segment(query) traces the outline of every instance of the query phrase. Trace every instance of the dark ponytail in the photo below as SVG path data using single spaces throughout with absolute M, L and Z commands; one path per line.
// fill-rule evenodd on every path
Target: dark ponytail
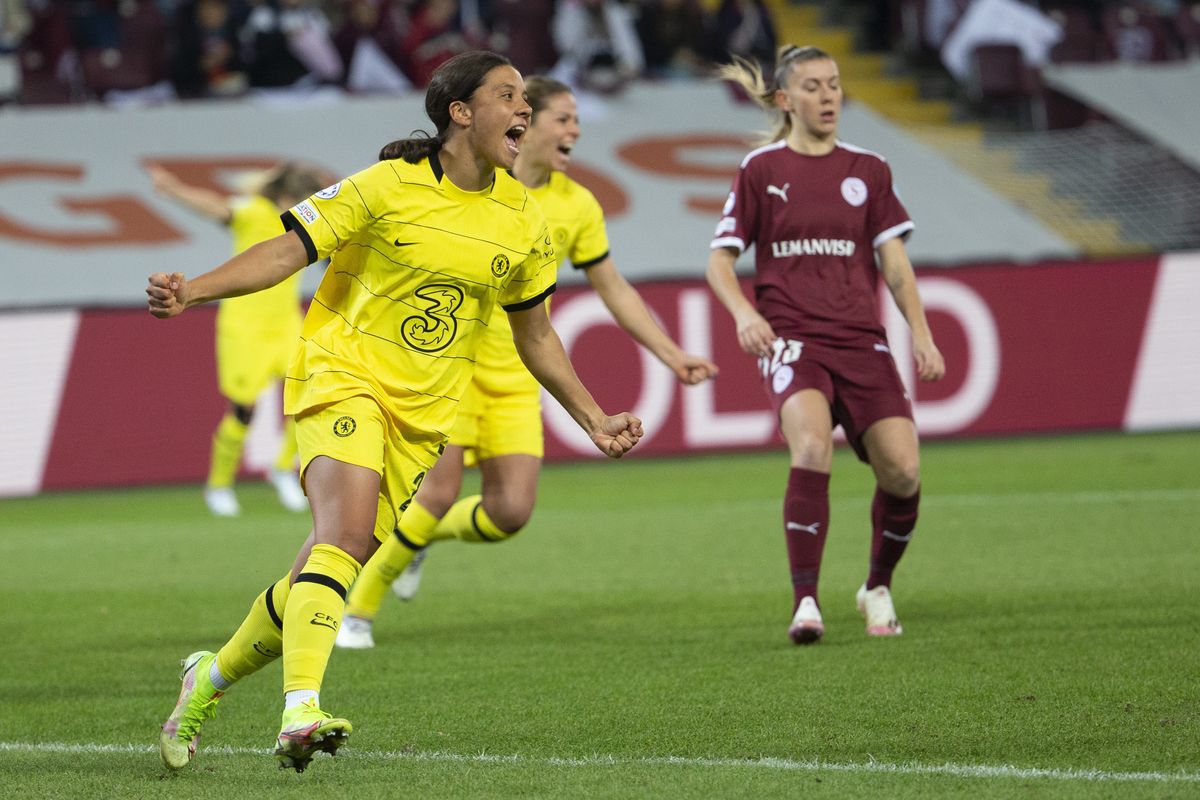
M 379 160 L 402 159 L 410 163 L 417 163 L 438 153 L 450 131 L 450 116 L 449 107 L 453 102 L 469 100 L 484 81 L 491 70 L 500 66 L 511 66 L 511 61 L 502 55 L 487 51 L 468 51 L 448 59 L 435 70 L 426 91 L 425 100 L 426 114 L 436 127 L 436 136 L 423 131 L 414 131 L 409 138 L 397 140 L 386 144 L 380 151 Z

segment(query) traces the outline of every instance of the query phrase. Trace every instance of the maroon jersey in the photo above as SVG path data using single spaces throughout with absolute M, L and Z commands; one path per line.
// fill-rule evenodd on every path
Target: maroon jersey
M 752 151 L 743 160 L 714 236 L 712 248 L 730 247 L 742 251 L 754 244 L 756 268 L 755 305 L 779 337 L 839 345 L 863 345 L 886 340 L 877 310 L 875 249 L 890 238 L 907 235 L 915 226 L 893 190 L 891 171 L 882 156 L 841 142 L 826 156 L 808 156 L 795 152 L 782 141 Z

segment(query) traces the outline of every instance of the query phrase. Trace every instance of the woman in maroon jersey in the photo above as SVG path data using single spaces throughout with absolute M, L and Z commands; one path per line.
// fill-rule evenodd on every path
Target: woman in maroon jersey
M 903 241 L 914 226 L 893 190 L 890 168 L 881 156 L 836 139 L 843 96 L 836 62 L 819 48 L 786 46 L 779 51 L 773 85 L 768 86 L 758 65 L 740 59 L 722 68 L 720 77 L 736 82 L 777 119 L 769 143 L 749 153 L 742 162 L 712 242 L 707 278 L 714 292 L 734 318 L 741 349 L 759 358 L 765 389 L 775 409 L 790 452 L 791 466 L 784 502 L 784 526 L 794 592 L 793 617 L 788 634 L 796 644 L 816 643 L 825 632 L 817 598 L 818 574 L 829 521 L 828 491 L 833 427 L 840 424 L 858 457 L 871 466 L 878 481 L 871 512 L 873 533 L 869 573 L 856 598 L 870 636 L 892 636 L 901 634 L 890 593 L 891 574 L 913 533 L 920 499 L 918 440 L 910 402 L 893 361 L 877 310 L 876 289 L 879 272 L 911 329 L 918 377 L 932 381 L 944 376 L 944 361 L 932 338 Z M 743 294 L 733 270 L 737 256 L 753 244 L 756 268 L 753 303 Z

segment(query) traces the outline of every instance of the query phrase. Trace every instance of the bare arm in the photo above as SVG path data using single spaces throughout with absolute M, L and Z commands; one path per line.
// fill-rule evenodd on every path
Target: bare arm
M 681 382 L 692 385 L 714 376 L 718 370 L 715 364 L 705 358 L 684 352 L 655 321 L 640 294 L 620 273 L 611 258 L 606 258 L 599 263 L 584 270 L 590 283 L 620 326 L 671 370 Z
M 156 165 L 150 165 L 148 169 L 155 189 L 158 193 L 177 201 L 200 214 L 223 224 L 228 224 L 232 216 L 232 211 L 229 203 L 225 197 L 215 191 L 186 184 L 180 180 L 172 173 Z
M 546 388 L 589 436 L 599 449 L 608 456 L 618 458 L 634 446 L 642 435 L 641 421 L 626 412 L 607 417 L 579 379 L 558 336 L 550 324 L 545 304 L 542 303 L 532 308 L 509 313 L 516 348 L 526 366 L 542 386 Z
M 180 273 L 155 273 L 150 276 L 147 291 L 150 313 L 159 318 L 167 318 L 175 316 L 192 306 L 214 300 L 248 294 L 276 285 L 309 263 L 305 247 L 298 234 L 289 232 L 257 244 L 230 259 L 211 271 L 189 281 Z
M 743 292 L 736 276 L 735 267 L 737 252 L 730 247 L 711 250 L 706 276 L 712 291 L 733 317 L 736 325 L 739 344 L 745 353 L 757 356 L 770 356 L 776 336 L 770 325 L 758 312 Z
M 902 241 L 898 236 L 882 243 L 878 249 L 880 269 L 890 292 L 897 306 L 907 321 L 912 333 L 913 351 L 919 378 L 926 381 L 935 381 L 941 379 L 945 372 L 944 359 L 933 341 L 916 284 L 915 275 Z

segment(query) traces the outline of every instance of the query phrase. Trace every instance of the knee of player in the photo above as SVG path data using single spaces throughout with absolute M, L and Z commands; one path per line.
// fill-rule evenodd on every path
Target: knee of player
M 806 432 L 800 432 L 789 438 L 789 449 L 791 453 L 794 466 L 812 469 L 827 470 L 832 457 L 832 443 L 828 437 L 824 437 Z
M 533 510 L 532 506 L 523 503 L 507 502 L 492 504 L 484 502 L 484 510 L 492 523 L 503 535 L 505 539 L 513 537 L 521 531 L 530 520 Z
M 440 485 L 436 481 L 426 480 L 422 484 L 415 497 L 416 501 L 433 515 L 439 518 L 444 517 L 449 510 L 454 504 L 458 498 L 458 487 L 453 485 Z
M 495 509 L 487 509 L 487 516 L 491 518 L 493 523 L 499 530 L 503 531 L 505 539 L 510 539 L 520 533 L 529 521 L 529 517 L 533 517 L 533 509 L 525 509 L 521 507 L 506 505 Z
M 909 497 L 916 493 L 920 485 L 919 463 L 915 458 L 910 461 L 900 462 L 887 465 L 880 476 L 880 483 L 883 489 L 893 496 L 902 497 Z

